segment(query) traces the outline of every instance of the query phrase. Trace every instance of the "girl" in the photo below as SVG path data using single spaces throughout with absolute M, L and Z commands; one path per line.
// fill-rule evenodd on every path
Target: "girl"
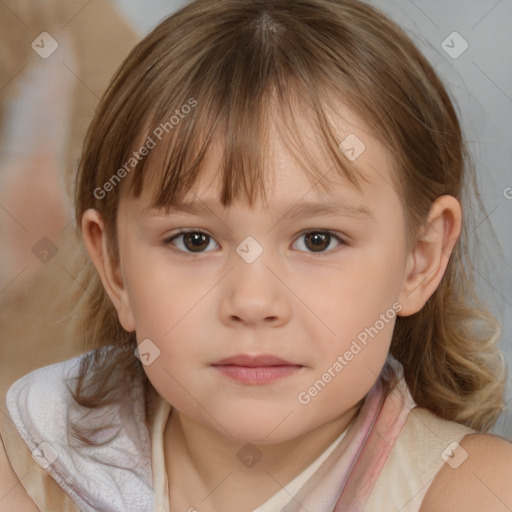
M 76 182 L 76 214 L 95 273 L 88 271 L 83 334 L 92 350 L 77 358 L 37 370 L 13 383 L 6 401 L 15 428 L 4 424 L 4 472 L 16 473 L 26 491 L 27 510 L 92 511 L 378 511 L 509 510 L 512 506 L 509 471 L 512 447 L 504 438 L 487 434 L 502 410 L 505 367 L 496 343 L 500 331 L 474 293 L 465 244 L 469 232 L 465 212 L 471 169 L 454 108 L 439 78 L 402 30 L 375 9 L 356 0 L 194 1 L 166 19 L 134 49 L 114 77 L 89 129 Z M 1 505 L 16 508 L 7 495 Z

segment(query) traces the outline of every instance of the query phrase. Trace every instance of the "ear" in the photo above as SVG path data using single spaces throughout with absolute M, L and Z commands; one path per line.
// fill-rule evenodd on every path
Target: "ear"
M 113 263 L 107 251 L 107 237 L 105 229 L 105 224 L 99 212 L 94 209 L 87 209 L 82 216 L 82 229 L 85 246 L 90 257 L 99 274 L 101 281 L 117 312 L 120 323 L 126 331 L 131 332 L 135 330 L 135 324 L 131 308 L 129 303 L 127 291 L 123 281 L 120 266 Z
M 418 242 L 407 258 L 407 268 L 404 282 L 399 301 L 402 306 L 399 316 L 408 316 L 420 311 L 439 285 L 447 267 L 451 253 L 460 234 L 462 220 L 461 208 L 457 199 L 449 195 L 444 195 L 437 198 L 432 204 L 427 222 L 420 235 Z

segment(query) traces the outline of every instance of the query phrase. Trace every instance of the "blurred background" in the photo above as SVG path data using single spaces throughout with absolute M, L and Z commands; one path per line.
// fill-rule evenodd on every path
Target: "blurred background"
M 70 197 L 82 141 L 97 104 L 115 70 L 134 45 L 163 18 L 187 2 L 179 0 L 0 0 L 0 393 L 3 398 L 7 388 L 14 380 L 32 369 L 73 357 L 84 350 L 73 335 L 76 318 L 74 306 L 86 291 L 79 279 L 82 262 L 77 258 L 75 224 Z M 503 323 L 500 345 L 506 356 L 509 369 L 506 408 L 493 431 L 512 439 L 512 30 L 512 0 L 375 0 L 369 2 L 383 10 L 402 26 L 427 57 L 444 80 L 457 106 L 477 169 L 477 181 L 486 211 L 477 215 L 472 238 L 481 255 L 474 265 L 480 292 Z M 501 248 L 494 245 L 493 228 Z M 6 414 L 2 399 L 0 414 Z

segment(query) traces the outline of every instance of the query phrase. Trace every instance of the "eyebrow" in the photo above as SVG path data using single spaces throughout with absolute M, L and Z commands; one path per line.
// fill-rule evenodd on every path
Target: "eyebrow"
M 330 216 L 341 215 L 354 218 L 371 220 L 375 219 L 374 215 L 366 206 L 362 205 L 355 206 L 336 200 L 321 202 L 300 202 L 294 205 L 291 205 L 283 209 L 282 217 L 310 217 L 326 215 Z M 218 206 L 218 201 L 204 200 L 192 202 L 182 202 L 169 206 L 169 214 L 177 213 L 193 215 L 208 214 L 212 214 Z M 142 213 L 151 216 L 158 216 L 162 215 L 161 211 L 150 207 L 143 210 Z
M 354 206 L 349 204 L 336 201 L 327 201 L 323 203 L 311 202 L 302 202 L 297 204 L 289 209 L 287 209 L 285 215 L 293 217 L 311 217 L 319 215 L 342 215 L 355 218 L 370 219 L 374 219 L 372 212 L 367 207 L 362 205 L 358 206 Z

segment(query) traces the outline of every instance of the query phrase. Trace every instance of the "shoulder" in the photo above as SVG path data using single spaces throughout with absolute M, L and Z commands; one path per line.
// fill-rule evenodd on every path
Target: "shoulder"
M 450 459 L 445 463 L 432 482 L 421 506 L 421 512 L 443 512 L 463 509 L 467 512 L 487 510 L 500 511 L 507 511 L 512 509 L 512 443 L 501 437 L 496 435 L 482 433 L 473 433 L 465 436 L 449 455 Z
M 67 415 L 67 409 L 72 402 L 72 393 L 76 380 L 84 371 L 89 373 L 95 369 L 91 367 L 81 369 L 82 363 L 90 362 L 94 359 L 110 352 L 111 347 L 102 347 L 79 355 L 73 358 L 36 369 L 16 380 L 9 388 L 6 395 L 6 404 L 10 415 L 16 425 L 27 422 L 29 418 L 31 426 L 35 422 L 45 424 L 45 420 L 51 419 L 50 424 L 54 424 L 59 417 Z
M 127 392 L 120 395 L 118 400 L 96 407 L 81 405 L 74 400 L 73 393 L 77 380 L 95 374 L 97 362 L 110 357 L 116 348 L 109 346 L 87 352 L 68 360 L 37 369 L 21 377 L 11 385 L 6 394 L 6 403 L 9 414 L 19 433 L 31 450 L 40 447 L 41 443 L 50 451 L 47 445 L 55 443 L 66 447 L 69 440 L 70 427 L 75 426 L 83 433 L 87 431 L 91 441 L 98 443 L 106 441 L 127 418 L 132 419 L 143 415 L 144 401 L 143 390 L 140 382 L 132 383 Z
M 395 441 L 379 476 L 370 494 L 365 511 L 382 511 L 382 503 L 386 503 L 386 510 L 393 510 L 405 512 L 418 512 L 430 485 L 445 463 L 443 456 L 447 450 L 455 442 L 460 442 L 466 435 L 476 432 L 467 426 L 440 418 L 427 409 L 415 407 L 409 411 L 404 425 Z
M 7 391 L 6 404 L 11 418 L 24 439 L 34 437 L 33 441 L 48 434 L 47 430 L 50 426 L 61 434 L 65 433 L 60 431 L 65 424 L 64 419 L 67 415 L 66 411 L 70 401 L 71 395 L 69 391 L 67 380 L 77 376 L 82 355 L 66 361 L 50 365 L 33 371 L 25 375 L 13 383 Z
M 145 424 L 145 401 L 142 384 L 134 383 L 121 393 L 119 401 L 92 408 L 81 405 L 75 402 L 71 393 L 74 379 L 80 374 L 81 362 L 87 363 L 89 352 L 70 360 L 38 369 L 17 380 L 8 390 L 6 401 L 13 425 L 11 432 L 17 431 L 15 438 L 28 447 L 30 451 L 18 457 L 13 442 L 5 444 L 7 462 L 0 462 L 13 484 L 17 486 L 16 474 L 21 478 L 27 471 L 19 471 L 20 466 L 38 471 L 43 470 L 61 487 L 79 509 L 84 511 L 109 510 L 113 512 L 138 512 L 152 510 L 152 497 L 151 436 Z M 23 486 L 38 487 L 38 482 L 28 478 L 23 481 Z M 7 508 L 27 512 L 38 511 L 33 509 Z M 0 512 L 4 511 L 0 498 Z
M 35 370 L 16 380 L 10 387 L 5 398 L 10 419 L 5 415 L 1 418 L 0 453 L 0 512 L 9 512 L 13 510 L 24 512 L 39 512 L 25 485 L 33 485 L 33 474 L 27 480 L 27 459 L 30 459 L 31 452 L 25 453 L 13 433 L 17 430 L 21 438 L 32 452 L 41 440 L 41 435 L 46 434 L 44 424 L 53 426 L 57 435 L 62 436 L 64 432 L 64 422 L 59 422 L 59 415 L 55 414 L 55 406 L 62 407 L 62 399 L 67 391 L 65 387 L 64 378 L 73 374 L 79 358 L 77 358 Z

